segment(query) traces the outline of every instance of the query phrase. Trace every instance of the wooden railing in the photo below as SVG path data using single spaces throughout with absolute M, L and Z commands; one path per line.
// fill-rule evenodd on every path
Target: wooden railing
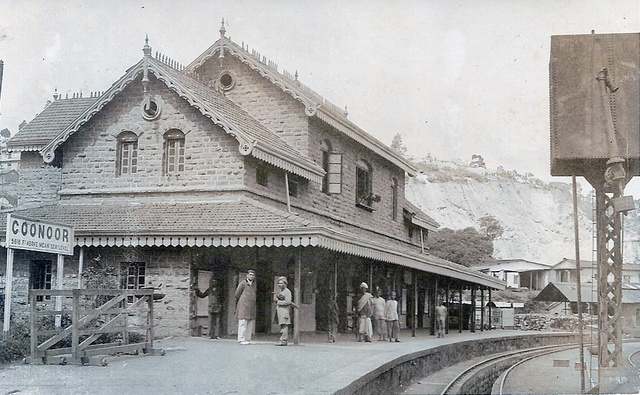
M 31 356 L 26 362 L 65 364 L 69 362 L 76 364 L 107 364 L 105 356 L 119 354 L 155 353 L 153 349 L 153 289 L 130 290 L 110 289 L 75 289 L 73 290 L 31 290 L 29 295 L 31 324 Z M 104 334 L 120 334 L 116 341 L 94 344 Z M 141 338 L 145 339 L 141 342 L 130 342 L 131 333 L 135 333 Z M 50 307 L 57 305 L 63 307 L 59 310 Z M 61 298 L 62 302 L 55 303 L 54 298 Z M 63 325 L 63 318 L 70 325 Z M 39 338 L 47 338 L 40 344 Z

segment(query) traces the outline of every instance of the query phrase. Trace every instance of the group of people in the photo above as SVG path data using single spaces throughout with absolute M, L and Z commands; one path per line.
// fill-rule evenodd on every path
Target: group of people
M 379 341 L 384 341 L 388 339 L 391 342 L 401 342 L 398 338 L 399 330 L 399 323 L 398 304 L 395 291 L 390 292 L 389 300 L 385 300 L 377 289 L 375 298 L 368 290 L 369 288 L 365 282 L 361 282 L 360 289 L 362 294 L 357 303 L 356 312 L 358 317 L 357 328 L 357 342 L 371 342 L 374 332 L 374 327 Z
M 256 307 L 257 287 L 255 283 L 255 270 L 248 270 L 245 279 L 239 282 L 235 292 L 236 310 L 236 317 L 238 321 L 238 343 L 242 345 L 253 344 L 252 336 L 255 331 Z M 291 292 L 288 288 L 287 277 L 281 276 L 278 279 L 278 292 L 274 292 L 274 301 L 276 305 L 276 318 L 281 330 L 278 346 L 286 346 L 288 342 L 288 329 L 291 324 L 290 308 L 297 306 L 293 303 Z M 194 289 L 197 297 L 202 298 L 208 297 L 208 311 L 210 319 L 209 334 L 210 339 L 219 339 L 220 317 L 222 307 L 216 278 L 212 277 L 208 288 L 203 292 L 195 285 Z
M 363 281 L 360 285 L 361 296 L 357 302 L 356 310 L 357 316 L 357 342 L 370 342 L 375 332 L 378 336 L 378 341 L 401 342 L 398 338 L 399 332 L 399 321 L 398 304 L 395 291 L 391 292 L 388 300 L 384 300 L 377 288 L 375 298 L 370 292 L 367 284 Z M 255 270 L 248 270 L 245 280 L 239 282 L 235 292 L 236 308 L 236 317 L 238 321 L 238 343 L 242 345 L 254 344 L 251 339 L 255 329 L 257 288 L 255 282 Z M 277 346 L 284 346 L 288 345 L 289 327 L 291 323 L 291 307 L 298 307 L 293 303 L 291 292 L 288 288 L 288 282 L 286 277 L 280 276 L 277 281 L 278 290 L 274 293 L 273 300 L 276 305 L 276 314 L 274 319 L 280 327 L 280 337 Z M 208 309 L 210 320 L 209 337 L 213 339 L 219 339 L 220 317 L 222 306 L 216 278 L 212 277 L 208 287 L 203 293 L 196 285 L 194 288 L 196 295 L 201 298 L 208 297 Z M 339 318 L 339 310 L 335 295 L 328 305 L 329 342 L 335 342 Z M 438 337 L 444 337 L 447 308 L 442 304 L 436 307 L 436 323 L 438 331 Z

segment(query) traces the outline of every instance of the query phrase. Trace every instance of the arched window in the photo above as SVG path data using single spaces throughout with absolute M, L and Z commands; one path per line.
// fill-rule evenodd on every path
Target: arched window
M 373 199 L 372 188 L 372 168 L 370 164 L 362 159 L 356 162 L 356 204 L 365 207 L 371 207 Z
M 164 174 L 172 174 L 179 173 L 184 171 L 184 156 L 185 136 L 182 131 L 175 129 L 171 129 L 164 134 Z
M 117 151 L 117 158 L 116 160 L 117 164 L 116 172 L 118 176 L 123 175 L 137 173 L 138 157 L 138 137 L 135 133 L 128 131 L 120 133 L 117 137 L 118 142 Z

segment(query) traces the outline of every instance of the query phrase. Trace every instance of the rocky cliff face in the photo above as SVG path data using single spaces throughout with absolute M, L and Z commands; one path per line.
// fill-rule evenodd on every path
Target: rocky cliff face
M 460 229 L 468 227 L 479 229 L 479 219 L 489 214 L 499 221 L 504 230 L 503 235 L 494 241 L 494 259 L 524 259 L 541 263 L 554 264 L 565 258 L 575 258 L 572 194 L 572 184 L 561 182 L 545 183 L 529 174 L 521 175 L 514 171 L 492 170 L 471 167 L 462 163 L 440 162 L 433 160 L 424 160 L 419 163 L 421 174 L 409 180 L 406 190 L 406 197 L 438 222 L 442 228 Z M 594 247 L 592 213 L 594 209 L 590 190 L 579 190 L 579 214 L 580 252 L 582 260 L 596 259 L 591 251 Z M 640 258 L 640 220 L 637 209 L 624 216 L 624 263 L 637 263 Z M 640 201 L 636 201 L 636 207 L 640 207 Z

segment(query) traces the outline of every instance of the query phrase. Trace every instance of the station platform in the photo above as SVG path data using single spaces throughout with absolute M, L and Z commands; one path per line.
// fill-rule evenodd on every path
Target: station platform
M 165 356 L 110 356 L 108 366 L 74 366 L 12 364 L 0 368 L 0 393 L 48 394 L 112 394 L 116 393 L 157 394 L 323 394 L 348 393 L 355 383 L 371 372 L 382 369 L 396 359 L 425 350 L 452 343 L 513 336 L 538 336 L 542 332 L 496 330 L 480 332 L 453 332 L 442 338 L 429 335 L 428 331 L 418 331 L 413 338 L 410 331 L 403 330 L 400 337 L 401 343 L 391 343 L 387 341 L 356 342 L 353 334 L 339 334 L 337 343 L 327 343 L 325 333 L 302 333 L 299 345 L 276 347 L 277 335 L 258 336 L 252 345 L 241 345 L 233 338 L 214 340 L 202 338 L 167 338 L 154 341 L 154 347 L 166 350 Z

